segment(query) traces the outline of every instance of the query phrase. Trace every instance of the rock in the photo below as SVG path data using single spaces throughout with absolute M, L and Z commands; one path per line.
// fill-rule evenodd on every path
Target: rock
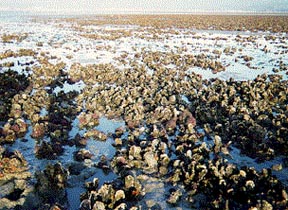
M 107 157 L 104 155 L 102 155 L 100 159 L 100 163 L 99 161 L 96 166 L 99 168 L 103 169 L 104 172 L 106 172 L 110 171 L 110 163 L 108 161 Z
M 60 205 L 55 204 L 48 210 L 62 210 L 64 208 L 62 207 L 61 209 Z
M 262 200 L 261 203 L 257 204 L 257 209 L 266 210 L 273 210 L 273 206 L 267 201 L 266 200 Z
M 93 206 L 93 209 L 91 210 L 106 210 L 105 204 L 102 202 L 98 201 L 97 200 Z
M 89 150 L 83 149 L 81 149 L 79 150 L 74 153 L 74 159 L 77 161 L 84 161 L 86 159 L 90 159 L 94 156 Z
M 122 203 L 116 207 L 115 210 L 128 210 L 128 208 L 126 204 L 124 203 Z
M 1 145 L 0 147 L 0 209 L 13 209 L 17 206 L 23 206 L 27 200 L 29 194 L 33 191 L 33 187 L 29 185 L 27 181 L 32 176 L 28 170 L 27 163 L 22 154 L 18 151 L 11 152 L 7 152 Z
M 34 174 L 37 180 L 36 187 L 37 192 L 44 196 L 48 195 L 53 196 L 54 196 L 58 195 L 60 200 L 65 194 L 64 190 L 67 185 L 68 175 L 69 175 L 68 170 L 67 170 L 59 163 L 55 163 L 54 165 L 48 164 L 44 170 L 45 171 L 38 171 Z
M 168 168 L 164 166 L 160 166 L 159 169 L 159 171 L 160 175 L 164 176 L 165 175 L 168 173 Z
M 137 197 L 141 195 L 143 195 L 146 193 L 142 190 L 142 186 L 137 178 L 135 178 L 131 175 L 129 175 L 124 178 L 124 185 L 126 198 L 127 197 L 131 199 L 135 199 L 133 198 Z
M 133 146 L 130 147 L 129 152 L 129 159 L 134 160 L 132 159 L 142 160 L 141 151 L 141 147 L 133 145 Z
M 9 183 L 6 183 L 0 186 L 1 196 L 1 197 L 5 197 L 12 193 L 13 193 L 13 192 L 15 188 L 15 183 L 11 182 L 7 182 Z
M 104 141 L 108 140 L 107 139 L 107 135 L 104 133 L 95 129 L 93 129 L 88 131 L 84 134 L 85 139 L 86 138 L 90 138 L 91 137 L 97 140 Z
M 156 158 L 155 159 L 155 154 L 152 152 L 146 152 L 144 155 L 144 160 L 147 165 L 146 170 L 145 168 L 145 172 L 150 173 L 152 173 L 157 172 L 158 168 L 158 162 Z
M 89 191 L 96 191 L 98 187 L 99 183 L 99 179 L 98 178 L 94 178 L 91 182 L 86 182 L 85 184 L 85 188 Z
M 276 164 L 272 166 L 272 170 L 277 171 L 281 171 L 283 169 L 282 164 Z
M 37 123 L 33 126 L 33 130 L 31 136 L 31 137 L 36 138 L 36 139 L 44 136 L 45 132 L 46 129 L 44 124 L 42 123 Z
M 75 139 L 74 137 L 73 141 L 76 146 L 82 147 L 85 147 L 87 144 L 88 139 L 80 136 L 79 134 L 76 134 Z
M 116 202 L 120 200 L 124 200 L 125 198 L 125 192 L 122 190 L 118 190 L 117 192 L 116 190 L 115 196 L 115 200 Z
M 91 210 L 91 203 L 89 199 L 85 199 L 81 202 L 80 206 L 80 210 Z
M 170 195 L 168 199 L 165 201 L 170 204 L 175 205 L 178 203 L 182 195 L 181 191 L 179 189 L 175 190 L 176 189 L 170 189 L 169 192 L 170 190 Z
M 170 132 L 174 131 L 177 125 L 177 117 L 172 118 L 171 120 L 167 121 L 166 125 L 165 126 L 166 130 L 169 132 Z
M 115 136 L 118 138 L 122 136 L 123 135 L 125 131 L 125 127 L 120 127 L 116 129 L 115 132 Z
M 81 174 L 82 170 L 86 167 L 82 164 L 84 163 L 76 162 L 72 162 L 74 163 L 69 164 L 68 169 L 70 174 L 73 175 L 77 175 Z
M 98 125 L 99 125 L 99 114 L 97 113 L 86 113 L 82 112 L 78 117 L 79 123 L 79 125 L 78 125 L 80 129 L 85 128 L 92 128 Z
M 115 146 L 121 146 L 122 144 L 123 143 L 121 138 L 115 138 Z
M 57 142 L 54 143 L 50 142 L 43 141 L 41 145 L 36 145 L 35 148 L 36 157 L 40 159 L 46 158 L 47 159 L 51 159 L 49 160 L 56 159 L 64 150 L 61 144 Z
M 125 188 L 128 189 L 135 186 L 135 178 L 133 176 L 129 175 L 127 176 L 126 176 L 124 181 L 125 185 Z
M 98 193 L 101 197 L 102 202 L 106 203 L 110 203 L 110 202 L 114 203 L 115 191 L 113 187 L 111 186 L 113 185 L 108 184 L 104 184 L 98 191 Z

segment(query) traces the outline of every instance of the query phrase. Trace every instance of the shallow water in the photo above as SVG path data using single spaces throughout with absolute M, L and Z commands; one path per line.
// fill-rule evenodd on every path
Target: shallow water
M 110 137 L 105 141 L 99 141 L 90 139 L 86 147 L 94 156 L 91 160 L 85 160 L 84 163 L 85 166 L 82 171 L 79 175 L 73 175 L 69 176 L 68 182 L 68 186 L 66 190 L 69 208 L 71 209 L 78 209 L 80 205 L 80 194 L 85 192 L 84 183 L 88 181 L 92 181 L 94 177 L 99 179 L 99 187 L 106 182 L 112 181 L 118 176 L 112 172 L 104 173 L 102 169 L 94 167 L 95 165 L 100 159 L 103 154 L 110 160 L 114 155 L 115 149 L 112 145 L 113 141 Z M 73 159 L 73 154 L 78 149 L 74 146 L 64 146 L 64 154 L 53 160 L 39 159 L 35 157 L 35 149 L 36 141 L 31 136 L 32 131 L 32 127 L 30 126 L 26 135 L 22 139 L 17 139 L 13 145 L 6 146 L 7 149 L 12 151 L 17 150 L 21 151 L 21 152 L 27 161 L 29 165 L 29 171 L 33 174 L 37 171 L 44 170 L 47 164 L 52 164 L 58 162 L 60 162 L 64 167 L 68 167 L 72 164 L 81 164 Z M 110 120 L 105 117 L 101 117 L 99 121 L 101 123 L 95 128 L 107 134 L 110 133 L 114 133 L 116 128 L 120 127 L 125 125 L 123 121 Z M 78 122 L 77 117 L 72 125 L 73 127 L 69 134 L 72 139 L 77 133 L 81 134 L 85 132 L 85 130 L 80 131 L 78 127 Z M 33 183 L 36 180 L 32 179 Z
M 237 148 L 237 147 L 231 145 L 230 147 L 229 145 L 229 156 L 225 156 L 225 158 L 228 162 L 233 164 L 237 166 L 238 168 L 245 167 L 251 167 L 255 168 L 258 172 L 260 172 L 264 169 L 270 169 L 275 165 L 281 163 L 283 163 L 285 158 L 284 156 L 278 156 L 274 158 L 271 160 L 267 160 L 260 162 L 240 152 L 242 151 Z M 287 173 L 288 175 L 288 167 L 283 167 L 283 169 L 279 171 L 272 170 L 272 175 L 274 175 L 286 186 L 288 186 L 288 178 Z M 205 137 L 204 140 L 212 149 L 213 144 L 214 146 L 213 138 L 209 137 Z M 199 129 L 198 132 L 203 133 L 204 133 L 204 129 Z

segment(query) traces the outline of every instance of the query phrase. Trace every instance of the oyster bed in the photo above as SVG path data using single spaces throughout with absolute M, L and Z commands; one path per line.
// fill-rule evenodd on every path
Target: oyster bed
M 0 20 L 0 95 L 0 209 L 216 209 L 288 209 L 288 163 L 288 25 L 288 16 L 195 16 L 183 15 L 115 16 L 52 17 L 31 17 L 24 20 Z

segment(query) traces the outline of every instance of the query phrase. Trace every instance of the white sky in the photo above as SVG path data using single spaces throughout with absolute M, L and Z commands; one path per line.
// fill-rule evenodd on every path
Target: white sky
M 14 11 L 18 10 L 42 12 L 55 12 L 62 13 L 60 12 L 73 13 L 120 13 L 131 12 L 142 13 L 165 12 L 195 12 L 208 11 L 212 12 L 223 11 L 247 11 L 251 12 L 276 11 L 288 12 L 288 0 L 0 0 L 0 11 L 10 10 Z

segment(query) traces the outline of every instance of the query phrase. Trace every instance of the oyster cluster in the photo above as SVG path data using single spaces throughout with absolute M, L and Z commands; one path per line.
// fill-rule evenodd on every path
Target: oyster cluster
M 21 42 L 28 37 L 28 34 L 26 33 L 22 34 L 3 34 L 1 37 L 3 43 L 10 43 L 17 42 Z
M 18 93 L 26 89 L 29 85 L 29 81 L 24 74 L 20 74 L 20 75 L 15 72 L 11 71 L 7 71 L 0 74 L 0 78 L 1 82 L 0 89 L 1 98 L 0 111 L 0 117 L 3 122 L 8 121 L 0 130 L 0 143 L 7 142 L 13 142 L 16 138 L 21 136 L 26 133 L 27 129 L 27 125 L 21 115 L 21 105 L 13 103 L 13 97 L 17 96 Z M 9 114 L 11 108 L 12 112 Z
M 8 50 L 0 53 L 1 69 L 6 70 L 0 73 L 1 84 L 0 123 L 0 208 L 8 209 L 15 208 L 68 209 L 70 204 L 65 190 L 79 182 L 85 186 L 85 193 L 73 196 L 79 197 L 81 210 L 100 209 L 156 209 L 179 208 L 183 203 L 190 209 L 286 209 L 288 205 L 287 184 L 274 175 L 274 171 L 287 170 L 288 132 L 288 85 L 283 73 L 287 70 L 287 63 L 284 56 L 287 51 L 287 37 L 283 35 L 287 31 L 287 17 L 256 17 L 250 22 L 251 17 L 207 16 L 177 16 L 169 15 L 164 18 L 159 16 L 123 16 L 91 20 L 73 19 L 67 29 L 93 44 L 105 43 L 95 46 L 95 50 L 106 51 L 117 54 L 110 63 L 83 64 L 72 61 L 81 48 L 89 49 L 90 45 L 77 44 L 76 48 L 65 43 L 65 39 L 34 43 L 37 50 L 30 49 Z M 190 69 L 211 70 L 215 77 L 229 67 L 222 56 L 231 56 L 236 63 L 245 64 L 249 70 L 258 70 L 256 55 L 241 53 L 244 46 L 259 50 L 264 54 L 270 53 L 270 48 L 261 44 L 254 35 L 235 36 L 235 41 L 243 48 L 225 47 L 220 43 L 227 41 L 227 37 L 202 37 L 184 30 L 190 27 L 200 29 L 243 30 L 269 30 L 283 33 L 262 36 L 269 44 L 277 41 L 278 53 L 283 55 L 279 61 L 273 61 L 273 74 L 262 74 L 251 80 L 237 80 L 205 79 Z M 236 148 L 244 155 L 261 163 L 277 158 L 282 160 L 270 168 L 256 169 L 248 165 L 235 163 L 233 153 Z M 8 150 L 19 141 L 29 149 L 28 141 L 33 141 L 31 168 L 36 161 L 41 168 L 30 173 L 28 163 L 19 151 Z M 123 44 L 128 38 L 150 42 L 156 47 L 147 49 L 140 44 L 132 46 L 130 51 L 117 51 L 109 43 Z M 123 121 L 123 125 L 111 132 L 101 130 L 101 118 Z M 119 24 L 136 24 L 136 28 L 120 29 L 99 28 L 93 29 L 94 24 L 108 24 Z M 46 44 L 58 50 L 62 47 L 72 53 L 60 58 L 40 49 L 45 49 Z M 25 41 L 27 34 L 23 39 L 15 35 L 2 35 L 2 43 L 7 45 Z M 199 47 L 188 48 L 198 39 L 213 43 L 213 50 Z M 173 47 L 163 44 L 166 38 L 172 38 L 181 37 L 183 43 Z M 112 155 L 91 146 L 91 142 L 112 146 Z M 79 92 L 66 89 L 76 84 L 85 84 Z M 35 177 L 34 187 L 30 187 L 27 181 L 31 176 Z M 102 175 L 96 175 L 100 170 L 105 177 L 111 175 L 112 179 L 103 181 Z M 26 74 L 19 74 L 11 70 L 17 66 Z M 161 193 L 160 203 L 155 202 Z M 189 36 L 190 42 L 183 42 Z M 26 57 L 22 63 L 21 57 Z
M 67 199 L 65 193 L 65 189 L 67 186 L 67 182 L 69 174 L 68 170 L 64 168 L 61 164 L 62 163 L 56 163 L 54 164 L 48 164 L 44 170 L 42 171 L 36 171 L 35 175 L 37 182 L 35 186 L 35 202 L 39 202 L 38 205 L 45 206 L 44 203 L 48 206 L 50 205 L 51 207 L 58 204 L 63 205 L 67 205 Z M 60 207 L 57 208 L 61 209 Z M 36 206 L 35 203 L 34 206 Z
M 223 143 L 227 143 L 231 141 L 238 147 L 242 149 L 243 153 L 247 154 L 251 157 L 256 158 L 263 161 L 275 157 L 275 155 L 284 155 L 287 150 L 287 136 L 288 132 L 287 121 L 288 112 L 287 101 L 288 86 L 287 81 L 281 81 L 281 76 L 273 75 L 261 75 L 253 81 L 222 81 L 218 79 L 209 82 L 209 86 L 199 91 L 197 95 L 189 95 L 187 96 L 191 102 L 190 106 L 194 111 L 196 117 L 203 126 L 208 134 L 216 134 L 222 137 Z
M 133 206 L 133 202 L 135 203 L 140 197 L 144 195 L 142 190 L 142 186 L 137 178 L 132 175 L 127 175 L 116 180 L 111 183 L 105 183 L 98 189 L 98 179 L 96 178 L 91 182 L 86 182 L 85 185 L 87 192 L 81 195 L 81 200 L 82 200 L 80 208 L 81 210 L 96 209 L 115 209 L 119 210 L 124 209 L 137 209 L 137 207 Z
M 99 112 L 109 117 L 113 116 L 123 118 L 126 123 L 126 131 L 120 128 L 113 135 L 117 152 L 111 163 L 112 169 L 120 175 L 135 171 L 142 174 L 147 174 L 175 186 L 167 200 L 170 205 L 177 205 L 182 196 L 191 201 L 191 207 L 195 205 L 194 197 L 200 194 L 206 194 L 206 208 L 247 208 L 264 204 L 284 209 L 287 204 L 285 187 L 266 169 L 258 173 L 254 168 L 244 167 L 240 168 L 228 161 L 230 157 L 229 148 L 231 144 L 239 148 L 246 154 L 261 161 L 268 160 L 286 151 L 287 111 L 287 81 L 281 81 L 281 76 L 263 75 L 258 77 L 253 81 L 240 81 L 204 80 L 198 75 L 179 69 L 173 70 L 162 67 L 155 68 L 152 76 L 145 71 L 143 66 L 134 65 L 133 69 L 118 71 L 120 73 L 117 78 L 113 78 L 114 70 L 111 75 L 106 71 L 102 74 L 97 71 L 97 66 L 95 75 L 116 81 L 112 87 L 109 82 L 93 87 L 88 84 L 77 99 L 79 105 L 85 103 L 85 107 L 90 113 Z M 181 190 L 176 188 L 180 184 L 185 186 L 187 193 L 184 197 Z M 93 72 L 93 66 L 82 67 L 83 72 Z M 238 202 L 236 198 L 244 193 L 248 195 Z M 213 138 L 213 145 L 205 142 L 206 138 Z M 282 143 L 278 150 L 275 139 Z M 269 196 L 271 187 L 276 194 Z M 182 99 L 184 94 L 190 102 L 189 103 Z M 204 128 L 204 133 L 199 132 L 197 128 Z M 121 74 L 125 74 L 125 83 L 122 79 Z M 278 193 L 284 194 L 276 199 Z M 176 156 L 171 160 L 171 154 Z M 256 197 L 261 194 L 266 196 Z M 276 185 L 271 185 L 272 181 Z
M 0 192 L 1 190 L 0 199 L 0 209 L 12 209 L 16 207 L 23 206 L 29 196 L 33 190 L 33 186 L 28 183 L 31 177 L 31 174 L 28 169 L 28 164 L 24 157 L 19 151 L 15 151 L 11 152 L 5 149 L 4 147 L 0 146 Z
M 73 19 L 73 21 L 83 28 L 83 26 L 96 25 L 104 25 L 108 24 L 123 25 L 133 25 L 140 26 L 146 28 L 151 28 L 154 30 L 160 29 L 175 28 L 190 28 L 202 30 L 208 30 L 206 29 L 217 30 L 240 31 L 250 30 L 255 32 L 260 31 L 287 32 L 287 16 L 254 16 L 248 15 L 246 16 L 216 15 L 155 15 L 151 16 L 147 15 L 111 15 L 106 18 L 96 17 L 88 18 L 84 20 L 80 18 Z M 71 19 L 67 19 L 67 21 L 71 21 Z

